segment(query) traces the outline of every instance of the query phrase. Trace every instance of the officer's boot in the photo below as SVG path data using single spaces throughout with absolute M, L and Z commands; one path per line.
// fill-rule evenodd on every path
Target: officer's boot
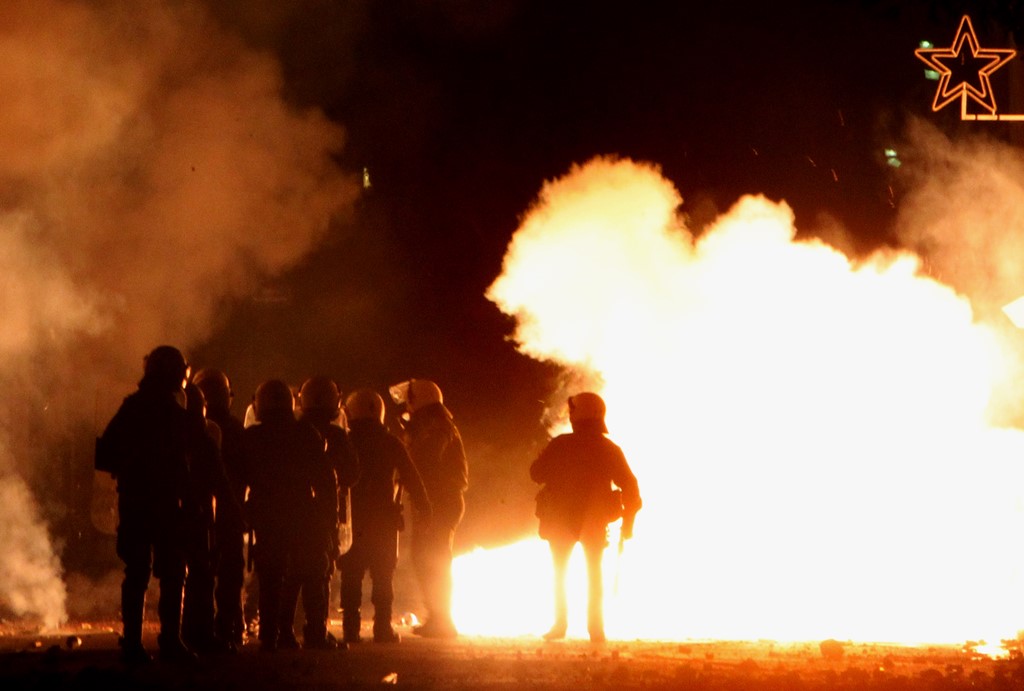
M 401 639 L 400 635 L 392 628 L 392 609 L 390 605 L 379 605 L 375 604 L 374 610 L 373 639 L 375 643 L 399 643 Z
M 343 615 L 343 639 L 344 643 L 351 645 L 357 644 L 361 642 L 360 634 L 361 630 L 361 618 L 359 610 L 354 608 L 344 608 Z
M 543 635 L 544 640 L 560 640 L 565 638 L 567 630 L 568 614 L 568 608 L 564 580 L 556 582 L 554 599 L 555 603 L 554 622 L 550 630 Z
M 555 618 L 552 627 L 542 636 L 546 640 L 560 640 L 565 638 L 567 630 L 567 610 L 563 602 L 563 606 L 556 606 Z
M 585 554 L 588 564 L 588 631 L 591 642 L 598 643 L 604 643 L 606 639 L 604 630 L 603 609 L 603 580 L 601 566 L 602 548 L 584 545 Z
M 597 602 L 596 604 L 592 603 L 588 606 L 588 631 L 591 642 L 598 643 L 604 643 L 606 639 L 604 630 L 603 613 L 601 603 Z
M 196 655 L 185 646 L 181 639 L 181 626 L 183 591 L 183 581 L 164 577 L 160 584 L 160 597 L 158 608 L 160 623 L 160 632 L 158 639 L 161 660 L 171 662 L 191 662 L 197 659 Z
M 359 569 L 351 568 L 342 568 L 341 572 L 340 595 L 340 602 L 342 610 L 343 636 L 343 642 L 350 645 L 360 644 L 361 621 L 360 608 L 362 601 L 362 574 Z
M 123 634 L 119 642 L 122 649 L 122 658 L 128 664 L 140 664 L 150 662 L 152 658 L 143 646 L 142 635 L 145 601 L 145 589 L 139 594 L 138 589 L 127 583 L 123 583 L 121 595 L 121 609 L 123 628 Z
M 572 545 L 565 545 L 560 543 L 550 542 L 552 557 L 553 569 L 554 603 L 554 623 L 550 630 L 542 636 L 546 640 L 560 640 L 565 638 L 567 629 L 568 611 L 567 601 L 566 580 L 568 564 L 572 549 Z

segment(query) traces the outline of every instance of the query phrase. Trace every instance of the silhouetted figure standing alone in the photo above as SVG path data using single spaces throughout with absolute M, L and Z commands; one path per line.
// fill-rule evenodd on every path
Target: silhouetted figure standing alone
M 605 641 L 603 613 L 602 555 L 607 543 L 607 524 L 623 517 L 622 538 L 631 538 L 634 518 L 641 505 L 637 481 L 621 449 L 606 437 L 605 402 L 596 394 L 587 392 L 571 397 L 568 402 L 572 432 L 554 437 L 531 466 L 530 475 L 533 480 L 544 485 L 536 497 L 540 537 L 549 542 L 553 560 L 555 583 L 555 622 L 545 638 L 549 640 L 565 638 L 568 617 L 565 578 L 574 543 L 581 542 L 586 559 L 588 578 L 588 631 L 592 642 Z

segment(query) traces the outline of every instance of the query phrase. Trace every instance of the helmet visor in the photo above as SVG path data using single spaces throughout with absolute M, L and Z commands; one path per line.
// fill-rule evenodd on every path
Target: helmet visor
M 394 402 L 399 405 L 403 405 L 408 402 L 411 383 L 411 380 L 392 385 L 389 389 L 389 394 Z

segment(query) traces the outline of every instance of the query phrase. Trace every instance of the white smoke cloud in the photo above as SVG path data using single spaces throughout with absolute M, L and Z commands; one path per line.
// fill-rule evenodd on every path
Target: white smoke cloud
M 8 488 L 36 475 L 34 447 L 64 435 L 83 418 L 101 427 L 139 373 L 142 356 L 156 344 L 171 343 L 187 349 L 211 335 L 227 299 L 248 294 L 262 279 L 293 266 L 323 238 L 333 217 L 351 203 L 359 187 L 336 165 L 344 134 L 319 111 L 292 107 L 283 98 L 281 68 L 272 57 L 250 49 L 213 20 L 199 2 L 98 3 L 75 0 L 15 0 L 0 7 L 0 267 L 0 303 L 5 323 L 0 338 L 0 379 L 7 385 L 0 420 L 10 442 L 10 458 L 0 465 L 0 476 Z M 59 586 L 59 563 L 6 549 L 0 559 L 0 595 L 26 614 L 53 623 L 52 599 L 27 596 L 21 585 L 40 579 L 19 577 L 28 564 L 39 564 Z M 21 432 L 29 419 L 41 424 L 43 431 L 30 438 Z M 0 524 L 13 521 L 4 502 Z
M 601 356 L 600 350 L 607 341 L 608 331 L 627 326 L 629 321 L 657 302 L 657 293 L 671 289 L 679 274 L 673 269 L 688 254 L 691 237 L 678 223 L 675 213 L 683 198 L 656 167 L 633 164 L 631 160 L 596 159 L 583 166 L 574 166 L 566 176 L 544 185 L 535 203 L 514 236 L 505 257 L 503 275 L 488 289 L 488 297 L 517 319 L 515 339 L 523 352 L 534 357 L 585 366 Z M 595 322 L 578 308 L 583 303 L 604 305 L 614 315 L 605 322 Z M 510 274 L 510 269 L 527 260 L 530 280 Z M 614 264 L 606 261 L 608 255 L 616 256 Z
M 952 139 L 924 121 L 914 119 L 908 128 L 906 164 L 902 169 L 906 177 L 907 191 L 900 203 L 897 230 L 901 242 L 926 258 L 931 272 L 972 299 L 981 308 L 998 308 L 1024 293 L 1024 155 L 1019 149 L 986 136 L 984 131 Z
M 3 519 L 0 523 L 0 544 L 4 545 L 4 556 L 0 560 L 0 606 L 20 617 L 27 616 L 50 628 L 58 626 L 66 617 L 66 590 L 60 578 L 62 570 L 45 526 L 41 521 L 37 507 L 30 492 L 19 476 L 8 474 L 0 476 L 0 504 L 3 508 Z
M 86 295 L 72 280 L 50 251 L 37 243 L 40 230 L 27 213 L 15 213 L 0 217 L 0 274 L 9 277 L 0 296 L 0 313 L 4 314 L 6 328 L 0 331 L 0 357 L 30 352 L 41 339 L 62 339 L 79 332 L 96 335 L 111 325 L 99 307 L 97 295 Z M 28 276 L 31 280 L 15 280 Z
M 982 128 L 953 139 L 923 120 L 911 120 L 907 134 L 906 163 L 901 169 L 906 190 L 900 204 L 896 230 L 900 242 L 923 258 L 927 272 L 969 298 L 978 317 L 1002 333 L 1002 345 L 1009 353 L 1008 372 L 994 393 L 990 412 L 1003 424 L 1024 426 L 1024 399 L 1018 394 L 1024 386 L 1024 337 L 999 310 L 1024 293 L 1024 155 L 1019 148 L 992 138 Z

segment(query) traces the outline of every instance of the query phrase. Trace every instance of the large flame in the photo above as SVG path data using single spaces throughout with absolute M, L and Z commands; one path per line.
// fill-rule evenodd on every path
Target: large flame
M 967 300 L 921 273 L 915 255 L 889 252 L 858 263 L 819 241 L 796 242 L 792 211 L 784 204 L 747 196 L 696 240 L 677 214 L 682 198 L 656 168 L 626 160 L 598 159 L 545 186 L 508 248 L 502 273 L 487 296 L 517 320 L 516 340 L 525 354 L 557 363 L 602 386 L 611 437 L 623 447 L 640 482 L 645 505 L 621 556 L 613 547 L 606 552 L 607 629 L 611 637 L 673 640 L 691 638 L 943 642 L 1014 637 L 1022 622 L 1021 491 L 1024 487 L 1024 434 L 987 425 L 987 409 L 1006 357 L 993 331 L 978 323 Z M 514 635 L 543 631 L 551 620 L 551 569 L 545 544 L 534 538 L 505 548 L 475 551 L 456 560 L 456 622 L 465 633 Z M 584 632 L 582 559 L 576 555 L 574 631 Z

